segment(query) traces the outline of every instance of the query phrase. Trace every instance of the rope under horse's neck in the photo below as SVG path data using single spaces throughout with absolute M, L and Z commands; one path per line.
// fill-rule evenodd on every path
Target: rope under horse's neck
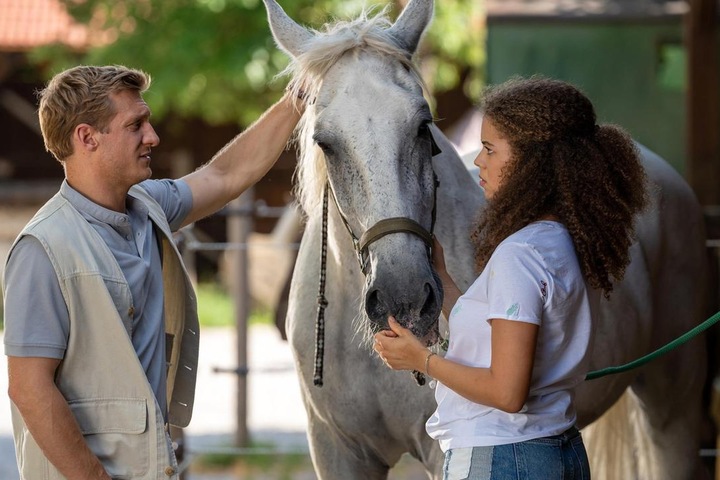
M 316 330 L 314 368 L 313 381 L 314 385 L 321 387 L 323 383 L 324 334 L 324 325 L 325 327 L 324 314 L 325 310 L 328 304 L 325 294 L 327 263 L 327 241 L 328 219 L 328 192 L 329 186 L 327 182 L 324 189 L 323 198 L 321 236 L 321 262 L 320 267 L 319 290 L 317 299 L 318 303 L 318 308 L 315 326 Z

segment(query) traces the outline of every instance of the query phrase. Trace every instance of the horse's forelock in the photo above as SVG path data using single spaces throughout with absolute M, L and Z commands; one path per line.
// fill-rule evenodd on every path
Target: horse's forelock
M 299 151 L 299 161 L 296 172 L 296 195 L 303 209 L 308 216 L 313 212 L 319 212 L 319 207 L 322 200 L 322 194 L 327 177 L 327 173 L 324 155 L 316 145 L 312 137 L 316 116 L 314 107 L 309 105 L 298 127 Z
M 427 90 L 418 69 L 406 51 L 397 46 L 387 31 L 391 23 L 386 16 L 387 6 L 378 14 L 371 17 L 372 9 L 363 11 L 358 18 L 352 21 L 339 22 L 327 27 L 325 32 L 316 32 L 314 37 L 309 43 L 305 52 L 292 60 L 283 73 L 291 75 L 294 93 L 303 95 L 310 99 L 316 99 L 322 86 L 322 80 L 330 68 L 345 54 L 352 51 L 367 51 L 378 52 L 402 64 L 425 91 Z M 316 112 L 314 106 L 309 105 L 298 127 L 299 148 L 300 152 L 297 173 L 296 193 L 303 208 L 308 215 L 319 208 L 327 175 L 324 156 L 313 140 Z

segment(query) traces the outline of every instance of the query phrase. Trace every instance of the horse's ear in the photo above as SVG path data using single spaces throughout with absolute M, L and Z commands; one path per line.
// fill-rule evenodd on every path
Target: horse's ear
M 411 56 L 417 48 L 424 31 L 431 21 L 433 13 L 433 0 L 411 0 L 407 5 L 395 23 L 389 30 L 389 32 Z
M 264 0 L 268 16 L 269 22 L 273 36 L 279 47 L 295 58 L 301 55 L 306 49 L 307 43 L 313 38 L 313 34 L 290 18 L 278 3 L 274 0 Z

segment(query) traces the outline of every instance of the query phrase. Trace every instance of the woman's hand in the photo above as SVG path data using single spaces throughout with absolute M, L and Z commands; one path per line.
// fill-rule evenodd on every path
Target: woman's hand
M 384 330 L 376 334 L 373 348 L 384 362 L 391 368 L 395 370 L 413 370 L 424 371 L 424 363 L 428 350 L 409 330 L 404 328 L 396 321 L 394 317 L 390 316 L 387 320 L 391 330 Z

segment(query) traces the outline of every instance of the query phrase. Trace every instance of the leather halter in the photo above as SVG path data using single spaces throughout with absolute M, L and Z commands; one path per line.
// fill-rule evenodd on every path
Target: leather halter
M 433 233 L 435 221 L 436 203 L 436 191 L 439 183 L 436 175 L 433 171 L 434 179 L 434 205 L 433 203 L 431 226 L 430 231 L 426 230 L 419 222 L 407 217 L 393 217 L 380 220 L 364 232 L 359 239 L 353 232 L 347 220 L 341 211 L 332 187 L 328 184 L 326 189 L 332 196 L 341 219 L 347 230 L 351 238 L 362 273 L 367 276 L 368 262 L 369 259 L 368 248 L 374 242 L 387 235 L 395 233 L 411 233 L 420 237 L 426 245 L 430 254 L 433 242 Z

